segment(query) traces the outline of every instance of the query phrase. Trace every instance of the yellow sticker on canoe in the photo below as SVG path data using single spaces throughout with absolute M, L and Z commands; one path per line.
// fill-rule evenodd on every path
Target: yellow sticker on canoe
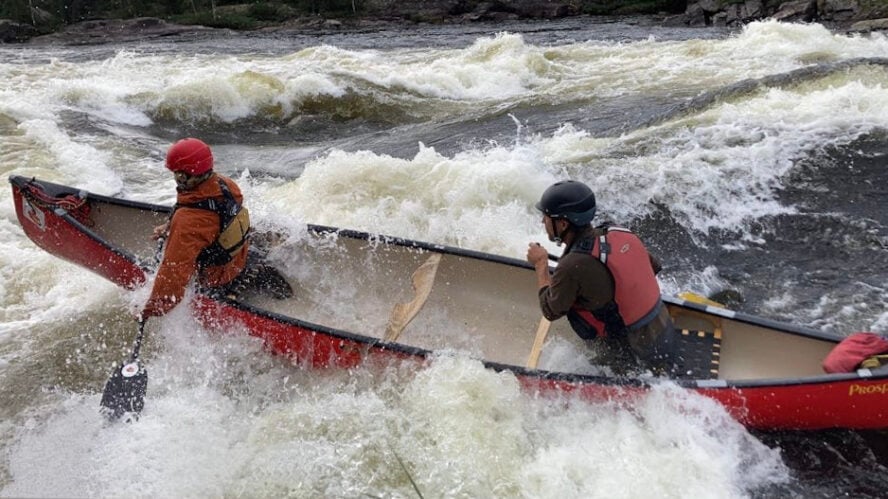
M 849 396 L 858 395 L 874 395 L 872 394 L 884 395 L 888 394 L 888 383 L 881 383 L 883 384 L 869 385 L 852 384 L 849 388 Z

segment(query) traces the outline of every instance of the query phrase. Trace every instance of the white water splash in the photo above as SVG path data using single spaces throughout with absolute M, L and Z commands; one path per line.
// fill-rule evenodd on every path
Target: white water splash
M 179 325 L 161 333 L 168 339 L 181 338 L 173 351 L 152 360 L 146 409 L 138 423 L 107 425 L 98 414 L 98 396 L 70 396 L 45 423 L 17 430 L 12 454 L 12 483 L 3 488 L 3 495 L 60 496 L 200 496 L 225 494 L 334 496 L 412 494 L 411 477 L 426 496 L 636 497 L 640 495 L 675 496 L 695 491 L 711 497 L 742 497 L 755 488 L 788 480 L 778 453 L 757 442 L 715 404 L 664 385 L 631 407 L 533 398 L 521 393 L 514 377 L 486 370 L 476 361 L 446 355 L 417 373 L 376 373 L 361 368 L 348 375 L 315 374 L 310 376 L 269 360 L 256 343 L 233 338 L 211 343 L 178 316 Z

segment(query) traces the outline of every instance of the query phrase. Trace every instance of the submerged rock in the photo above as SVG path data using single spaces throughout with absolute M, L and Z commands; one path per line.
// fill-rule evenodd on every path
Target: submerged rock
M 37 34 L 36 30 L 33 26 L 26 24 L 18 23 L 8 20 L 0 19 L 0 43 L 12 43 L 25 41 L 31 38 Z

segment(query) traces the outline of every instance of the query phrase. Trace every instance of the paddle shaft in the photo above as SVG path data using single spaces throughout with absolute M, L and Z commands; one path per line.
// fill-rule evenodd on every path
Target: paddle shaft
M 145 327 L 147 319 L 140 316 L 138 320 L 138 333 L 135 340 L 132 354 L 129 362 L 134 362 L 138 360 L 141 346 L 143 340 Z M 162 262 L 163 250 L 166 238 L 165 236 L 158 237 L 157 248 L 155 254 L 155 260 L 158 266 Z
M 134 362 L 138 360 L 141 346 L 143 339 L 145 326 L 147 319 L 140 316 L 138 320 L 138 333 L 135 340 L 132 354 L 130 358 L 130 362 Z M 165 235 L 157 238 L 157 248 L 155 254 L 155 261 L 159 266 L 162 260 L 164 246 L 166 237 Z
M 130 362 L 136 362 L 139 357 L 140 350 L 144 335 L 144 331 L 147 319 L 139 319 L 138 324 L 138 331 L 137 335 L 135 339 L 133 350 L 130 358 Z
M 536 369 L 544 342 L 547 336 L 551 324 L 552 323 L 543 316 L 540 321 L 533 345 L 527 361 L 526 366 L 529 369 Z M 560 258 L 548 252 L 548 258 L 553 261 L 556 261 Z
M 551 322 L 544 317 L 540 321 L 536 334 L 533 346 L 527 361 L 526 367 L 529 369 L 534 369 L 537 367 L 543 344 L 544 343 L 550 327 Z

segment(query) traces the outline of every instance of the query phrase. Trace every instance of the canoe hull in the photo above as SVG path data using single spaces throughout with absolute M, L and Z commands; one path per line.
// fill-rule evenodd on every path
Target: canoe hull
M 803 376 L 762 379 L 709 379 L 672 381 L 683 388 L 718 402 L 738 421 L 747 427 L 766 430 L 792 429 L 813 430 L 830 428 L 871 429 L 888 429 L 888 374 L 860 370 L 855 373 L 839 374 L 807 374 Z M 241 328 L 262 339 L 270 352 L 290 358 L 299 365 L 312 369 L 351 368 L 366 363 L 413 362 L 420 366 L 431 358 L 432 350 L 386 340 L 377 336 L 360 334 L 287 316 L 234 300 L 198 294 L 192 303 L 197 318 L 208 328 Z M 75 189 L 11 176 L 16 212 L 26 235 L 47 252 L 88 269 L 126 288 L 142 285 L 150 268 L 151 243 L 142 243 L 131 251 L 117 247 L 102 236 L 103 229 L 88 226 L 68 210 L 48 202 L 48 198 L 77 193 Z M 589 401 L 628 400 L 645 395 L 657 379 L 630 379 L 532 369 L 488 360 L 483 363 L 490 369 L 512 372 L 527 391 L 541 395 L 570 394 Z M 795 341 L 816 343 L 815 353 L 822 351 L 839 340 L 819 333 L 672 298 L 664 297 L 671 309 L 697 315 L 714 323 L 747 322 L 750 337 L 760 330 L 793 337 Z M 148 228 L 168 214 L 170 208 L 86 194 L 83 199 L 102 201 L 95 206 L 121 204 L 145 214 L 142 220 L 129 221 L 127 225 L 138 224 L 150 235 Z M 420 246 L 426 251 L 446 251 L 467 259 L 483 259 L 485 255 L 458 249 L 388 238 L 390 242 Z M 33 189 L 43 189 L 45 198 L 35 199 Z M 330 232 L 331 228 L 309 227 L 309 231 Z
M 824 380 L 794 380 L 762 386 L 728 386 L 708 388 L 684 382 L 686 389 L 719 402 L 739 423 L 751 428 L 766 430 L 798 429 L 811 430 L 841 427 L 851 429 L 883 429 L 888 427 L 888 382 L 887 378 L 835 380 L 823 375 Z M 284 318 L 269 317 L 254 311 L 201 296 L 196 302 L 198 315 L 207 327 L 245 327 L 252 335 L 263 339 L 268 349 L 276 354 L 286 356 L 301 365 L 315 369 L 350 369 L 367 362 L 382 362 L 411 360 L 419 364 L 426 362 L 429 356 L 423 352 L 413 352 L 391 345 L 327 331 L 319 331 L 306 324 L 290 323 Z M 491 369 L 512 371 L 526 391 L 538 394 L 572 394 L 589 401 L 631 400 L 647 393 L 651 385 L 642 381 L 595 379 L 486 363 Z

